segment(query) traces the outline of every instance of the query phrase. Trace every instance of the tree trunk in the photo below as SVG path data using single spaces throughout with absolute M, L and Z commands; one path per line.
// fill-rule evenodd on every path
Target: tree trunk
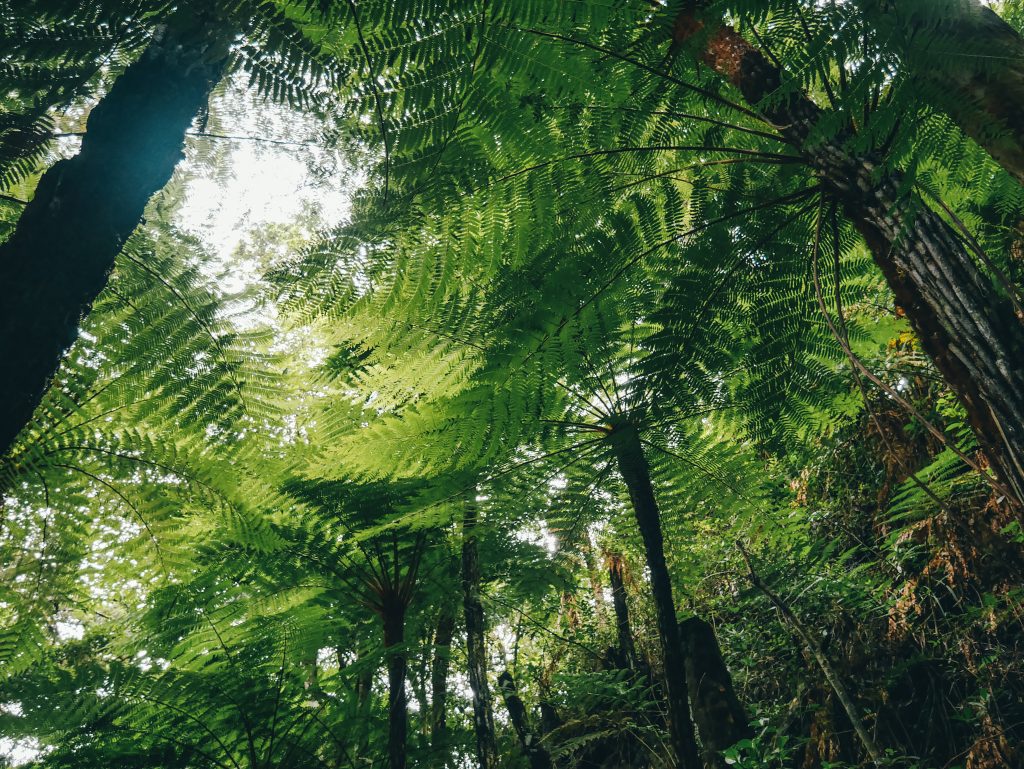
M 906 70 L 914 80 L 922 97 L 944 112 L 1017 180 L 1024 183 L 1024 39 L 991 9 L 977 0 L 934 0 L 927 4 L 914 4 L 915 13 L 901 13 L 900 4 L 889 0 L 861 0 L 860 7 L 887 46 L 896 49 Z
M 519 739 L 520 743 L 532 769 L 552 769 L 552 764 L 549 753 L 540 743 L 539 738 L 534 734 L 529 725 L 526 709 L 521 699 L 518 695 L 514 679 L 506 670 L 498 677 L 498 685 L 509 714 L 510 720 Z
M 623 562 L 621 556 L 611 553 L 607 558 L 609 576 L 615 614 L 619 650 L 628 665 L 631 669 L 636 670 L 637 666 L 636 652 L 631 627 L 625 587 L 623 579 Z
M 387 658 L 389 692 L 388 705 L 388 755 L 389 769 L 405 769 L 407 756 L 408 702 L 407 704 L 406 681 L 408 662 L 406 652 L 402 646 L 404 642 L 405 620 L 405 608 L 399 598 L 386 604 L 383 612 L 384 642 Z M 397 651 L 392 648 L 396 646 L 400 647 Z
M 356 755 L 366 755 L 369 749 L 371 712 L 372 702 L 371 698 L 373 681 L 378 669 L 367 665 L 366 655 L 357 652 L 356 664 L 358 668 L 354 684 L 354 691 L 356 698 L 358 729 Z
M 598 560 L 596 552 L 588 540 L 583 544 L 583 557 L 586 566 L 595 608 L 595 616 L 598 632 L 602 634 L 607 625 L 605 599 Z
M 726 765 L 721 752 L 737 742 L 753 735 L 747 715 L 734 690 L 731 677 L 722 657 L 720 648 L 712 626 L 700 618 L 692 617 L 680 623 L 681 644 L 684 650 L 689 697 L 704 754 L 705 766 L 717 769 L 725 769 Z
M 455 616 L 452 605 L 446 603 L 442 608 L 439 616 L 434 638 L 434 653 L 431 672 L 431 745 L 436 751 L 443 743 L 447 734 L 447 723 L 446 718 L 448 675 L 450 663 L 450 651 L 455 625 Z
M 765 101 L 782 86 L 782 73 L 736 31 L 720 25 L 711 33 L 698 35 L 703 42 L 700 58 L 739 89 L 748 103 L 759 108 L 816 171 L 828 193 L 837 200 L 865 240 L 897 300 L 906 313 L 922 345 L 964 407 L 975 436 L 1003 488 L 1019 505 L 1024 499 L 1024 366 L 1024 323 L 1016 317 L 1011 304 L 978 269 L 957 233 L 908 190 L 904 195 L 902 177 L 894 172 L 878 177 L 876 158 L 850 153 L 841 137 L 826 141 L 806 141 L 822 112 L 804 93 L 793 93 L 788 98 Z M 690 5 L 676 19 L 675 40 L 684 44 L 705 28 Z
M 497 753 L 494 725 L 490 694 L 487 679 L 487 657 L 484 614 L 480 596 L 481 582 L 477 541 L 474 531 L 477 521 L 475 500 L 470 499 L 466 501 L 463 525 L 462 566 L 462 584 L 466 631 L 466 641 L 469 681 L 473 696 L 474 729 L 476 737 L 478 765 L 482 769 L 490 769 L 495 766 Z
M 660 516 L 650 477 L 650 472 L 637 429 L 628 422 L 615 427 L 610 436 L 620 473 L 628 489 L 637 522 L 645 547 L 647 564 L 651 574 L 651 586 L 656 612 L 663 657 L 671 743 L 679 766 L 685 769 L 697 769 L 701 766 L 687 696 L 686 676 L 670 578 L 665 558 Z
M 182 155 L 186 130 L 206 104 L 211 90 L 222 77 L 228 57 L 230 38 L 223 25 L 199 13 L 186 22 L 183 14 L 177 15 L 175 28 L 160 31 L 138 61 L 129 66 L 90 114 L 79 154 L 57 163 L 44 174 L 9 239 L 0 246 L 0 284 L 4 293 L 0 306 L 0 358 L 5 372 L 0 382 L 0 457 L 6 454 L 40 402 L 65 353 L 77 337 L 79 323 L 105 285 L 118 253 L 141 219 L 149 198 L 166 184 Z

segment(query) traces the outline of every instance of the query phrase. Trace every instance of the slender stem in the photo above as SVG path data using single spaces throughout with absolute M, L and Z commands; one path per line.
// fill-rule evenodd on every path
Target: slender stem
M 821 645 L 815 637 L 796 616 L 787 604 L 763 582 L 754 569 L 748 553 L 741 542 L 736 542 L 748 570 L 748 575 L 752 584 L 766 596 L 792 628 L 811 653 L 846 713 L 855 731 L 874 764 L 879 767 L 883 766 L 884 759 L 883 754 L 869 733 L 851 696 L 825 654 Z

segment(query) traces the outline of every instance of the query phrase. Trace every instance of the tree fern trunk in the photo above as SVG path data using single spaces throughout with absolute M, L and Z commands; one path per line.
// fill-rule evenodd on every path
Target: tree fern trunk
M 463 525 L 462 564 L 462 582 L 467 642 L 468 675 L 473 697 L 474 728 L 477 747 L 477 757 L 480 769 L 490 769 L 495 765 L 497 752 L 490 693 L 487 681 L 487 659 L 484 615 L 480 595 L 480 570 L 476 536 L 474 531 L 477 520 L 475 501 L 471 499 L 466 501 Z
M 700 736 L 706 766 L 716 769 L 727 769 L 721 752 L 739 741 L 752 736 L 747 714 L 734 690 L 731 677 L 723 659 L 713 628 L 699 617 L 691 617 L 680 624 L 681 642 L 684 650 L 689 697 Z
M 951 119 L 1020 182 L 1024 183 L 1024 39 L 992 10 L 977 0 L 933 0 L 927 4 L 916 3 L 915 14 L 907 14 L 900 5 L 889 0 L 861 0 L 861 7 L 886 44 L 899 46 L 904 66 L 919 85 L 923 96 Z
M 436 750 L 443 744 L 447 733 L 446 713 L 448 676 L 450 661 L 450 649 L 455 626 L 455 615 L 452 606 L 447 603 L 442 607 L 438 620 L 434 638 L 434 652 L 431 673 L 431 745 Z
M 404 641 L 405 612 L 404 607 L 398 599 L 386 605 L 383 613 L 384 635 L 384 643 L 387 657 L 389 694 L 388 701 L 388 755 L 389 769 L 405 769 L 407 757 L 408 703 L 407 704 L 406 681 L 408 662 L 404 648 L 396 651 L 392 647 L 403 645 Z
M 632 632 L 625 587 L 623 579 L 623 564 L 620 555 L 609 555 L 608 560 L 608 569 L 614 609 L 616 617 L 616 625 L 619 650 L 630 668 L 636 671 L 637 667 L 636 651 Z
M 708 35 L 694 10 L 695 1 L 676 18 L 675 40 L 682 44 L 697 36 L 702 42 L 701 59 L 732 82 L 750 104 L 758 107 L 817 172 L 827 192 L 837 199 L 862 236 L 929 356 L 965 408 L 971 426 L 997 477 L 1020 504 L 1024 499 L 1024 366 L 1024 323 L 1016 317 L 1011 304 L 979 269 L 954 230 L 910 192 L 901 190 L 903 179 L 896 173 L 877 174 L 877 159 L 850 153 L 841 138 L 813 143 L 806 141 L 821 112 L 807 96 L 797 92 L 784 99 L 767 100 L 783 84 L 780 71 L 733 29 L 721 25 Z
M 701 767 L 688 700 L 686 676 L 670 577 L 666 562 L 659 510 L 651 482 L 650 471 L 637 430 L 633 425 L 626 423 L 616 427 L 609 435 L 621 475 L 628 489 L 637 522 L 645 547 L 647 565 L 651 575 L 651 587 L 655 605 L 664 666 L 666 699 L 668 703 L 669 726 L 671 742 L 678 765 L 684 769 L 697 769 Z
M 227 61 L 230 38 L 221 25 L 197 16 L 185 29 L 165 30 L 156 37 L 138 61 L 129 66 L 89 116 L 80 152 L 75 157 L 58 162 L 42 176 L 32 200 L 25 208 L 11 237 L 0 248 L 0 285 L 4 288 L 0 307 L 0 355 L 5 375 L 0 380 L 0 456 L 7 453 L 18 433 L 29 422 L 65 352 L 76 339 L 80 321 L 106 283 L 116 256 L 139 222 L 150 197 L 166 184 L 182 155 L 185 132 L 207 102 L 211 90 L 221 78 Z M 183 17 L 174 20 L 185 26 Z
M 521 699 L 518 695 L 516 684 L 512 676 L 506 670 L 498 677 L 498 686 L 508 711 L 510 720 L 529 763 L 530 769 L 552 769 L 552 763 L 549 752 L 540 744 L 540 740 L 530 727 L 526 709 Z

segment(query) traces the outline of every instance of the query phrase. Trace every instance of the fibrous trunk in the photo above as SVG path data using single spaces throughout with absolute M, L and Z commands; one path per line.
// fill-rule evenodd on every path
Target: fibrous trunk
M 389 769 L 406 769 L 406 747 L 408 715 L 406 685 L 408 662 L 404 648 L 405 610 L 400 601 L 396 600 L 387 604 L 383 612 L 384 634 L 384 643 L 387 660 L 389 693 L 388 700 L 388 755 Z
M 174 31 L 167 29 L 157 35 L 139 60 L 129 66 L 90 114 L 79 154 L 57 163 L 44 174 L 9 239 L 0 248 L 0 284 L 4 293 L 0 306 L 0 359 L 5 374 L 0 379 L 0 456 L 7 453 L 39 403 L 64 354 L 77 337 L 79 323 L 105 285 L 118 253 L 141 219 L 149 198 L 166 184 L 182 155 L 186 130 L 207 103 L 210 92 L 225 70 L 231 37 L 220 24 L 198 15 L 188 23 L 179 15 Z
M 980 270 L 954 230 L 905 186 L 898 173 L 879 173 L 877 158 L 849 151 L 843 137 L 808 140 L 822 112 L 806 95 L 798 92 L 781 99 L 770 97 L 783 90 L 781 72 L 732 28 L 718 25 L 710 34 L 694 11 L 700 3 L 692 3 L 676 18 L 675 39 L 682 44 L 693 39 L 702 40 L 701 59 L 735 85 L 750 104 L 758 108 L 818 174 L 826 193 L 836 199 L 862 236 L 925 349 L 965 408 L 971 427 L 1004 489 L 1019 503 L 1024 499 L 1024 365 L 1024 323 L 1015 316 L 1012 305 Z
M 698 728 L 706 766 L 721 769 L 726 767 L 722 751 L 743 739 L 750 738 L 752 734 L 747 715 L 734 690 L 731 677 L 722 657 L 715 633 L 710 624 L 696 616 L 680 622 L 681 641 L 684 651 L 688 689 L 694 720 Z
M 479 769 L 489 769 L 494 766 L 497 753 L 490 693 L 487 681 L 487 659 L 484 615 L 480 592 L 481 579 L 476 534 L 477 513 L 474 500 L 467 500 L 464 514 L 462 556 L 462 581 L 469 683 L 472 691 L 474 725 Z
M 607 557 L 609 577 L 616 620 L 616 625 L 619 650 L 630 669 L 637 669 L 637 663 L 635 647 L 632 632 L 623 574 L 623 562 L 621 556 L 613 554 Z
M 669 727 L 671 742 L 679 766 L 685 769 L 699 769 L 700 763 L 687 696 L 687 683 L 669 572 L 666 564 L 660 514 L 650 477 L 650 471 L 637 430 L 633 425 L 626 423 L 616 427 L 610 434 L 620 473 L 628 489 L 638 527 L 644 543 L 647 563 L 651 577 L 651 589 L 655 605 L 664 666 L 666 696 L 668 703 Z
M 909 73 L 923 98 L 945 113 L 1017 180 L 1024 183 L 1024 39 L 992 9 L 978 0 L 935 0 L 926 4 L 902 4 L 888 0 L 861 0 L 860 6 L 886 46 L 898 46 L 903 66 Z

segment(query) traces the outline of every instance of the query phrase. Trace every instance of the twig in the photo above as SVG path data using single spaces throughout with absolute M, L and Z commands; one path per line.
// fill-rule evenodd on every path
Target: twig
M 864 725 L 856 705 L 829 661 L 817 639 L 811 634 L 786 603 L 763 582 L 754 569 L 748 553 L 741 542 L 737 541 L 737 546 L 746 565 L 751 583 L 766 596 L 792 628 L 814 657 L 852 724 L 855 731 L 875 765 L 881 767 L 884 761 L 883 755 Z

